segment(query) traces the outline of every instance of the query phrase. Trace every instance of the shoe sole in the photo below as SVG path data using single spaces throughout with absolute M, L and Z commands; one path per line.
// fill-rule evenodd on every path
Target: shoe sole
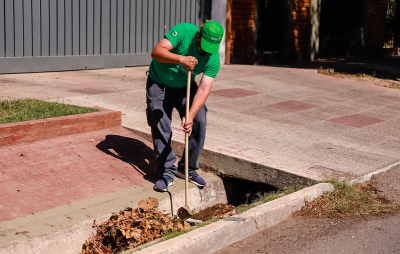
M 155 187 L 152 188 L 156 191 L 163 192 L 165 192 L 169 190 L 167 189 L 163 189 Z
M 189 178 L 189 182 L 194 184 L 199 187 L 204 187 L 206 184 L 203 185 L 198 183 L 194 181 Z

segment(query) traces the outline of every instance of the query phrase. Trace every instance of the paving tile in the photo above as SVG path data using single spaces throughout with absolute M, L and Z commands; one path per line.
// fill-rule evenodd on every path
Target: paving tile
M 328 120 L 331 122 L 337 123 L 344 124 L 351 122 L 360 120 L 365 118 L 367 117 L 357 114 L 353 114 L 349 115 L 332 119 Z
M 379 119 L 373 118 L 363 118 L 365 119 L 360 119 L 360 120 L 348 123 L 346 123 L 346 125 L 358 128 L 361 128 L 370 125 L 380 122 L 384 121 Z
M 379 122 L 383 122 L 384 120 L 379 119 L 361 115 L 357 114 L 353 114 L 349 115 L 332 119 L 328 120 L 328 121 L 353 127 L 360 128 L 374 124 Z
M 211 93 L 217 95 L 229 98 L 236 98 L 250 96 L 260 94 L 259 92 L 256 92 L 248 90 L 237 88 L 230 88 L 232 89 L 227 89 L 211 91 Z
M 296 112 L 312 108 L 317 107 L 319 106 L 317 105 L 294 100 L 289 100 L 291 101 L 287 101 L 279 103 L 267 105 L 267 107 L 273 108 L 289 112 Z

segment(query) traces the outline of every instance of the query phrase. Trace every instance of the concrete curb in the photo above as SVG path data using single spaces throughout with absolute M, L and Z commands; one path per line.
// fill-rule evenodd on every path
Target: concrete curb
M 239 215 L 230 217 L 226 219 L 206 226 L 169 240 L 162 242 L 134 253 L 153 253 L 151 254 L 161 253 L 165 254 L 170 253 L 180 253 L 184 254 L 189 253 L 211 253 L 231 244 L 244 239 L 253 234 L 275 225 L 287 219 L 290 215 L 299 210 L 304 206 L 306 202 L 314 199 L 325 192 L 333 191 L 335 187 L 331 184 L 323 183 L 315 185 L 278 199 L 261 205 L 251 209 Z M 134 252 L 130 251 L 124 252 L 126 254 Z
M 378 174 L 381 173 L 386 172 L 393 167 L 400 165 L 400 161 L 396 161 L 398 162 L 392 163 L 386 166 L 369 173 L 366 174 L 358 177 L 350 181 L 351 184 L 356 183 L 362 183 L 370 180 L 373 176 Z
M 96 107 L 101 110 L 98 112 L 88 113 L 51 118 L 36 120 L 13 123 L 0 124 L 0 146 L 22 142 L 30 142 L 39 140 L 80 133 L 107 128 L 121 126 L 121 111 L 114 111 L 102 108 Z

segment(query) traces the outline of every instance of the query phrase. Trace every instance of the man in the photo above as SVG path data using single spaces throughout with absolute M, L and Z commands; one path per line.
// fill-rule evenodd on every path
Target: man
M 152 60 L 149 71 L 149 75 L 146 86 L 147 98 L 147 107 L 146 111 L 148 123 L 151 129 L 156 160 L 156 169 L 161 178 L 154 184 L 154 189 L 158 191 L 167 191 L 174 181 L 177 169 L 174 165 L 176 157 L 171 147 L 171 139 L 172 135 L 171 122 L 172 109 L 176 108 L 182 120 L 181 124 L 184 132 L 189 133 L 189 181 L 200 187 L 206 186 L 206 181 L 195 172 L 199 168 L 198 159 L 204 145 L 206 126 L 206 117 L 207 109 L 205 103 L 220 67 L 220 62 L 218 52 L 219 46 L 223 36 L 223 28 L 217 21 L 208 21 L 199 29 L 196 25 L 185 23 L 179 24 L 172 28 L 156 46 L 152 52 Z M 185 119 L 186 90 L 188 70 L 192 71 L 191 80 L 191 92 L 189 118 Z M 195 75 L 204 73 L 199 86 L 195 81 Z M 178 164 L 178 168 L 184 168 L 184 155 Z

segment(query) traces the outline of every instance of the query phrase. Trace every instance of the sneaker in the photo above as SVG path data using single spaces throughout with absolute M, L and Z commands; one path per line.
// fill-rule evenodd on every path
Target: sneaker
M 161 179 L 156 182 L 153 188 L 154 190 L 159 191 L 165 192 L 168 191 L 168 187 L 173 185 L 174 184 L 174 180 L 169 176 L 167 175 L 163 175 Z
M 196 171 L 190 171 L 189 174 L 189 182 L 190 182 L 200 187 L 202 187 L 206 185 L 206 183 L 204 179 L 198 175 Z

